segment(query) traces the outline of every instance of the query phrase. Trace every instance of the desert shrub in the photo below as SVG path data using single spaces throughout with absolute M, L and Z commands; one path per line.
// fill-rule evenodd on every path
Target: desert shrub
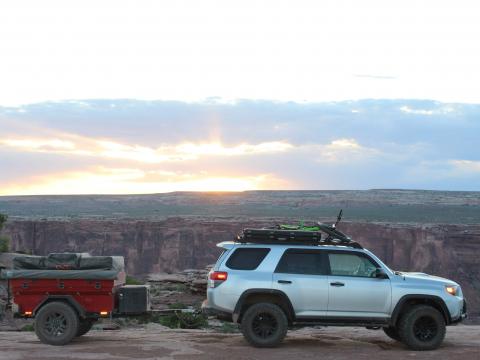
M 27 324 L 23 326 L 20 329 L 20 331 L 25 332 L 30 332 L 35 330 L 33 324 Z
M 0 253 L 4 252 L 8 252 L 10 249 L 10 239 L 6 236 L 0 236 Z
M 177 318 L 178 316 L 179 322 L 179 327 L 183 329 L 197 329 L 206 327 L 208 324 L 207 318 L 202 314 L 198 313 L 176 313 Z
M 143 285 L 143 282 L 130 276 L 127 276 L 126 279 L 126 285 Z
M 4 225 L 8 218 L 8 216 L 4 214 L 1 214 L 0 212 L 0 230 L 2 230 Z
M 170 328 L 193 329 L 205 328 L 208 324 L 207 318 L 203 314 L 197 313 L 185 313 L 177 312 L 173 314 L 163 315 L 156 315 L 152 317 L 151 321 Z
M 180 302 L 175 302 L 177 303 L 173 303 L 168 306 L 170 310 L 171 309 L 184 309 L 188 308 L 188 306 Z
M 0 236 L 0 252 L 8 252 L 10 248 L 10 240 L 8 237 L 4 236 Z M 0 231 L 3 229 L 4 225 L 8 218 L 8 216 L 3 214 L 0 214 Z
M 239 326 L 236 324 L 227 322 L 223 322 L 221 326 L 218 330 L 219 332 L 226 333 L 238 333 L 239 331 Z

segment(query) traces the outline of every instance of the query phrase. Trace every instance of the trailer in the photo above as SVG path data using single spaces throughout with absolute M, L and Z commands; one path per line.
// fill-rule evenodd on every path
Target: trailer
M 46 256 L 20 256 L 13 259 L 13 269 L 2 270 L 1 276 L 8 281 L 8 304 L 15 317 L 33 318 L 36 335 L 44 343 L 52 345 L 65 345 L 76 337 L 86 334 L 92 327 L 95 322 L 102 318 L 112 318 L 118 316 L 139 315 L 150 311 L 149 285 L 125 285 L 126 277 L 123 257 L 115 256 L 91 256 L 85 253 L 59 253 Z

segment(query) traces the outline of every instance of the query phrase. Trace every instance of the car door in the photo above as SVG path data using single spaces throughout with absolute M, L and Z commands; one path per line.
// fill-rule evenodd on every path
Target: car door
M 329 294 L 329 299 L 328 303 L 327 316 L 332 317 L 357 317 L 384 318 L 388 317 L 391 304 L 391 284 L 390 279 L 380 278 L 375 277 L 375 271 L 379 266 L 376 261 L 366 254 L 361 252 L 337 250 L 328 250 L 329 276 L 328 275 Z
M 285 251 L 280 260 L 273 275 L 273 287 L 285 293 L 289 298 L 291 302 L 297 318 L 308 317 L 320 317 L 326 315 L 328 303 L 328 278 L 327 273 L 328 269 L 326 252 L 314 249 L 308 249 L 290 248 Z

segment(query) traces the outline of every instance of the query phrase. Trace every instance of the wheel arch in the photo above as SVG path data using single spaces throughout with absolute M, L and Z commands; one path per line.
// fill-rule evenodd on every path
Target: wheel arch
M 43 299 L 35 308 L 33 312 L 33 316 L 35 316 L 40 309 L 47 304 L 53 302 L 58 301 L 66 303 L 72 307 L 77 313 L 79 316 L 79 318 L 86 318 L 86 312 L 82 305 L 81 305 L 70 295 L 49 295 Z
M 232 318 L 234 322 L 241 323 L 242 317 L 244 313 L 248 308 L 249 306 L 259 302 L 269 302 L 278 305 L 286 314 L 289 324 L 293 323 L 295 319 L 295 313 L 291 301 L 285 293 L 279 290 L 273 289 L 268 289 L 258 288 L 256 289 L 250 289 L 245 291 L 240 297 L 235 307 Z
M 441 297 L 433 295 L 417 294 L 412 294 L 410 295 L 406 295 L 401 298 L 400 299 L 395 307 L 390 321 L 392 326 L 396 325 L 401 315 L 408 307 L 421 304 L 426 305 L 432 306 L 440 312 L 444 318 L 446 325 L 451 324 L 451 318 L 449 310 L 444 301 Z

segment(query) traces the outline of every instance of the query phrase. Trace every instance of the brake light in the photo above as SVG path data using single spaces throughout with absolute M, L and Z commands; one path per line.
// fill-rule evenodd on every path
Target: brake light
M 227 280 L 228 276 L 228 273 L 226 272 L 215 271 L 210 273 L 210 279 L 216 281 L 223 281 Z

